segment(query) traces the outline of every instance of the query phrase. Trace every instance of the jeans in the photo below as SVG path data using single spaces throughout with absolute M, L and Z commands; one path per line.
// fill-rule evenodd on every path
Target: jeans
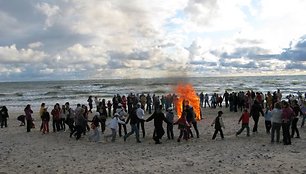
M 174 139 L 173 126 L 173 124 L 167 124 L 167 135 L 168 139 Z
M 300 137 L 299 132 L 297 126 L 298 118 L 294 118 L 292 122 L 292 128 L 291 126 L 292 131 L 291 136 L 293 138 L 296 131 L 297 137 Z
M 290 145 L 291 143 L 290 128 L 290 122 L 286 122 L 288 123 L 282 123 L 283 137 L 283 144 L 286 145 Z
M 247 130 L 247 136 L 251 135 L 250 134 L 249 132 L 250 132 L 249 124 L 247 123 L 243 123 L 241 129 L 235 134 L 237 135 L 241 134 L 244 129 L 246 128 Z
M 136 139 L 138 143 L 139 141 L 139 131 L 137 127 L 137 124 L 130 124 L 131 126 L 131 132 L 127 133 L 124 137 L 124 139 L 126 139 L 131 135 L 135 133 L 136 135 Z
M 271 126 L 271 121 L 266 121 L 268 120 L 265 121 L 266 133 L 268 133 L 269 135 L 271 127 L 272 125 Z
M 143 137 L 144 139 L 145 135 L 145 131 L 144 124 L 145 120 L 142 120 L 138 122 L 137 125 L 138 130 L 140 130 L 140 126 L 141 126 Z
M 280 140 L 280 133 L 281 123 L 272 123 L 271 139 L 271 142 L 274 142 L 274 137 L 276 131 L 276 142 L 279 142 Z

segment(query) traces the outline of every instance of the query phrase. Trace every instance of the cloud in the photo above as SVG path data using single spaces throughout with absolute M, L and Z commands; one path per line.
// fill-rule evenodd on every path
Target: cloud
M 0 63 L 6 64 L 15 63 L 24 64 L 28 64 L 42 61 L 47 55 L 47 54 L 41 51 L 37 51 L 32 49 L 22 49 L 18 50 L 16 47 L 16 45 L 12 45 L 10 46 L 0 47 Z

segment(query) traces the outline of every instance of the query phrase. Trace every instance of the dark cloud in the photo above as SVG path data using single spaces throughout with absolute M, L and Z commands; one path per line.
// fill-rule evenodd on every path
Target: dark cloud
M 225 59 L 221 59 L 220 62 L 220 66 L 227 67 L 234 67 L 240 69 L 255 69 L 259 67 L 258 64 L 259 63 L 257 63 L 254 61 L 253 61 L 246 63 L 242 63 L 238 61 L 228 61 Z
M 299 63 L 290 63 L 286 65 L 285 69 L 292 70 L 306 70 L 306 65 Z
M 225 52 L 221 53 L 220 56 L 222 58 L 243 58 L 241 57 L 252 59 L 268 59 L 275 58 L 278 56 L 273 54 L 268 54 L 269 51 L 266 49 L 265 49 L 258 47 L 244 47 L 242 48 L 236 48 L 234 52 L 233 53 L 229 53 Z M 215 53 L 217 52 L 212 52 Z
M 279 58 L 282 60 L 302 61 L 306 61 L 306 35 L 304 35 L 304 36 L 300 38 L 298 42 L 294 45 L 292 47 L 292 45 L 288 48 L 283 49 L 283 51 L 280 55 Z

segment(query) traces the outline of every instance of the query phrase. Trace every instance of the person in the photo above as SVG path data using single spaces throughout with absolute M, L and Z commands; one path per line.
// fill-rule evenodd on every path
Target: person
M 182 116 L 174 123 L 175 125 L 178 124 L 178 129 L 180 130 L 180 134 L 177 140 L 177 142 L 180 142 L 182 137 L 187 141 L 188 139 L 188 127 L 190 127 L 189 123 L 188 123 L 186 118 L 187 114 L 186 112 L 182 112 Z
M 93 101 L 92 96 L 89 96 L 88 100 L 87 100 L 89 107 L 89 112 L 92 113 L 93 105 Z
M 60 111 L 60 125 L 61 131 L 62 129 L 65 133 L 66 129 L 65 122 L 67 115 L 66 108 L 65 110 L 65 105 L 62 105 L 62 107 Z
M 285 101 L 283 102 L 282 115 L 282 122 L 283 138 L 283 144 L 286 145 L 291 145 L 290 126 L 291 122 L 291 121 L 294 116 L 294 112 L 293 111 L 289 105 L 289 103 Z
M 266 106 L 266 110 L 264 114 L 265 120 L 266 133 L 269 134 L 270 134 L 271 126 L 272 128 L 271 119 L 271 115 L 272 117 L 271 112 L 269 105 L 267 108 Z
M 304 125 L 306 117 L 306 102 L 305 100 L 302 104 L 301 109 L 302 120 L 301 124 L 301 128 L 305 126 Z
M 295 138 L 294 137 L 295 132 L 297 136 L 296 137 L 296 138 L 300 138 L 300 136 L 299 131 L 297 127 L 297 123 L 299 119 L 299 116 L 302 112 L 300 106 L 298 104 L 297 100 L 293 100 L 292 102 L 292 106 L 291 106 L 294 112 L 294 116 L 292 122 L 292 127 L 291 138 Z
M 33 112 L 31 108 L 31 106 L 29 103 L 25 108 L 24 110 L 26 118 L 27 124 L 26 129 L 27 127 L 27 132 L 30 132 L 31 130 L 34 126 L 33 120 L 32 116 Z
M 263 117 L 264 115 L 264 113 L 261 106 L 257 100 L 255 100 L 254 103 L 251 108 L 251 112 L 250 114 L 252 117 L 254 121 L 253 132 L 253 133 L 257 133 L 258 132 L 257 128 L 258 130 L 258 123 L 260 115 L 260 112 Z
M 49 127 L 50 115 L 48 111 L 47 110 L 48 107 L 45 107 L 43 110 L 41 117 L 43 124 L 43 128 L 42 132 L 43 134 L 48 133 L 49 133 Z
M 99 103 L 99 111 L 100 115 L 99 119 L 101 124 L 101 130 L 102 134 L 104 134 L 106 126 L 105 122 L 106 124 L 107 115 L 107 111 L 106 107 L 107 108 L 106 106 L 105 99 L 101 99 L 103 100 Z
M 120 114 L 119 115 L 119 118 L 120 120 L 125 122 L 125 117 L 129 116 L 128 115 L 128 113 L 123 109 L 121 104 L 118 104 L 118 109 L 117 107 L 116 113 Z M 124 132 L 124 136 L 125 134 L 126 136 L 127 132 L 126 124 L 122 124 L 118 123 L 119 125 L 119 137 L 123 136 L 122 135 L 122 128 Z M 129 112 L 130 114 L 133 109 L 133 107 L 129 109 Z
M 125 124 L 125 122 L 120 120 L 119 117 L 121 116 L 117 113 L 115 113 L 115 114 L 109 123 L 107 124 L 110 129 L 111 129 L 112 133 L 110 135 L 106 135 L 105 138 L 106 140 L 111 137 L 111 139 L 112 137 L 111 142 L 115 142 L 116 138 L 116 135 L 118 127 L 118 123 L 123 124 Z
M 173 108 L 171 107 L 169 107 L 166 114 L 166 119 L 172 124 L 167 124 L 167 134 L 168 140 L 173 139 L 174 139 L 173 127 L 174 117 Z
M 19 126 L 25 126 L 25 115 L 19 115 L 17 118 L 17 120 L 21 122 Z
M 161 144 L 160 140 L 164 134 L 165 132 L 163 128 L 163 121 L 167 123 L 168 124 L 172 124 L 166 118 L 163 112 L 162 111 L 163 106 L 161 104 L 154 112 L 146 121 L 147 122 L 148 122 L 154 119 L 154 123 L 155 133 L 153 137 L 155 144 Z
M 190 106 L 188 101 L 184 102 L 186 103 L 185 110 L 187 114 L 187 117 L 186 118 L 188 122 L 191 126 L 191 123 L 196 133 L 197 138 L 199 138 L 199 132 L 197 126 L 197 122 L 195 118 L 196 116 L 192 106 Z M 192 129 L 189 129 L 189 133 L 191 137 L 192 138 L 193 138 L 193 134 L 191 130 Z
M 4 127 L 7 127 L 7 120 L 9 117 L 8 110 L 6 106 L 2 106 L 0 112 L 1 127 L 2 129 L 4 125 Z
M 272 129 L 271 130 L 271 143 L 274 143 L 275 134 L 276 132 L 276 142 L 279 143 L 280 141 L 280 130 L 282 123 L 282 115 L 281 104 L 282 103 L 278 102 L 274 104 L 274 108 L 271 112 Z
M 131 131 L 125 135 L 124 136 L 124 141 L 126 141 L 129 136 L 135 133 L 136 135 L 136 139 L 137 143 L 141 143 L 141 141 L 139 139 L 139 131 L 137 127 L 137 123 L 139 122 L 139 118 L 137 117 L 136 110 L 136 106 L 134 106 L 131 111 L 125 123 L 126 125 L 130 120 Z
M 70 108 L 70 106 L 69 102 L 66 102 L 65 105 L 65 112 L 67 113 L 66 116 L 66 123 L 68 126 L 70 130 L 70 132 L 73 132 L 75 128 L 74 123 L 74 112 L 72 108 Z
M 202 91 L 199 96 L 200 98 L 200 106 L 202 109 L 204 102 L 204 95 Z
M 242 132 L 246 127 L 247 131 L 247 136 L 250 136 L 249 119 L 250 115 L 247 109 L 244 109 L 244 111 L 241 116 L 238 122 L 239 125 L 242 120 L 242 126 L 240 130 L 236 133 L 236 137 L 237 136 L 242 133 Z
M 60 106 L 57 102 L 54 106 L 53 110 L 51 112 L 52 118 L 52 122 L 53 132 L 59 131 L 60 129 Z
M 145 114 L 144 115 L 144 110 L 141 106 L 141 103 L 137 103 L 137 107 L 136 112 L 137 116 L 139 119 L 139 121 L 137 125 L 138 130 L 140 130 L 140 126 L 141 126 L 143 137 L 144 139 L 145 137 L 145 131 L 144 122 L 145 122 L 144 118 Z
M 220 135 L 222 139 L 224 139 L 223 130 L 222 132 L 222 127 L 225 128 L 222 118 L 223 111 L 222 113 L 222 111 L 218 111 L 218 113 L 217 117 L 216 117 L 211 125 L 212 127 L 214 124 L 215 131 L 213 135 L 212 140 L 214 140 L 215 139 L 218 132 L 220 132 Z
M 86 129 L 86 125 L 85 125 L 87 120 L 84 118 L 84 114 L 85 110 L 86 109 L 82 108 L 80 104 L 78 104 L 76 109 L 75 112 L 75 129 L 70 134 L 70 138 L 75 132 L 76 140 L 79 140 L 81 136 L 81 135 Z
M 88 139 L 89 137 L 89 141 L 95 142 L 99 142 L 100 140 L 99 124 L 100 121 L 99 120 L 100 113 L 98 112 L 97 111 L 94 115 L 94 116 L 91 121 L 88 122 L 91 122 L 91 128 L 93 133 L 90 135 L 89 135 Z
M 111 112 L 112 104 L 110 100 L 109 99 L 107 103 L 108 113 L 108 117 L 111 117 Z
M 209 97 L 207 93 L 206 93 L 204 97 L 204 108 L 206 108 L 206 104 L 207 104 L 209 108 L 210 106 L 209 101 Z
M 41 116 L 42 118 L 42 113 L 44 112 L 45 104 L 46 103 L 41 103 L 41 105 L 39 111 L 39 116 L 41 120 L 40 131 L 44 130 L 43 129 L 43 122 Z
M 228 108 L 229 106 L 229 94 L 226 90 L 223 96 L 223 97 L 225 100 L 225 107 Z

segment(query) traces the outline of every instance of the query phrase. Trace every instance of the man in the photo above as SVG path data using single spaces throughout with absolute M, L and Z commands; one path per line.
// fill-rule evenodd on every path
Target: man
M 139 139 L 139 131 L 137 127 L 137 125 L 139 121 L 139 120 L 136 113 L 136 107 L 133 107 L 133 108 L 126 122 L 126 125 L 130 120 L 131 131 L 124 136 L 124 140 L 125 142 L 127 138 L 131 135 L 135 133 L 136 135 L 136 139 L 137 143 L 141 143 L 141 141 Z

